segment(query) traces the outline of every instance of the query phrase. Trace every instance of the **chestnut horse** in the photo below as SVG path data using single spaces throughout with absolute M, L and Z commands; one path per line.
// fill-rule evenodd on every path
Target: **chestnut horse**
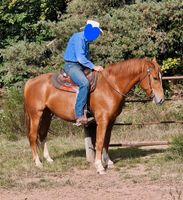
M 141 59 L 135 58 L 108 65 L 103 71 L 99 73 L 96 89 L 89 95 L 89 104 L 96 122 L 92 129 L 88 126 L 89 131 L 93 130 L 96 134 L 96 143 L 95 147 L 96 151 L 95 160 L 95 165 L 97 172 L 101 174 L 105 173 L 104 166 L 102 160 L 102 152 L 105 151 L 105 160 L 107 164 L 113 164 L 108 155 L 108 150 L 112 127 L 116 118 L 121 112 L 123 103 L 127 94 L 135 84 L 139 83 L 141 87 L 145 92 L 148 97 L 152 97 L 156 104 L 161 104 L 164 100 L 164 94 L 162 86 L 162 82 L 160 68 L 156 60 L 149 60 L 145 58 Z M 52 116 L 54 114 L 64 120 L 74 122 L 75 118 L 74 108 L 77 94 L 65 91 L 58 90 L 53 86 L 51 81 L 52 73 L 48 73 L 29 80 L 26 82 L 24 90 L 24 103 L 28 133 L 28 137 L 32 151 L 33 159 L 38 167 L 42 167 L 38 154 L 38 140 L 43 149 L 44 158 L 49 162 L 53 161 L 50 157 L 47 147 L 46 139 Z

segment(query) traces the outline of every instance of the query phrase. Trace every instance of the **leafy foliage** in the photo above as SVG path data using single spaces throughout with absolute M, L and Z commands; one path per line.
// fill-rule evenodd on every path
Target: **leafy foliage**
M 179 59 L 173 58 L 175 59 L 169 58 L 165 60 L 164 59 L 161 69 L 164 74 L 168 74 L 169 75 L 178 73 L 176 74 L 183 74 L 183 67 L 181 67 L 181 60 Z
M 67 1 L 67 8 L 64 0 L 60 1 L 44 0 L 37 1 L 33 0 L 8 0 L 1 3 L 0 8 L 0 19 L 1 23 L 0 32 L 1 45 L 4 49 L 0 49 L 0 86 L 16 84 L 21 85 L 24 80 L 41 73 L 48 71 L 58 70 L 63 64 L 63 55 L 68 39 L 74 32 L 81 31 L 81 27 L 85 25 L 87 18 L 99 21 L 102 27 L 104 34 L 95 42 L 91 46 L 91 57 L 94 63 L 104 66 L 117 61 L 134 57 L 156 57 L 162 65 L 162 70 L 165 74 L 172 75 L 176 73 L 182 74 L 182 46 L 183 36 L 182 10 L 183 6 L 180 0 L 157 0 L 152 1 L 146 0 L 105 0 L 97 1 L 73 0 Z
M 46 44 L 40 45 L 42 44 L 32 43 L 28 43 L 23 41 L 19 41 L 16 45 L 12 46 L 1 51 L 4 61 L 3 65 L 0 65 L 0 85 L 9 86 L 15 85 L 20 86 L 23 84 L 21 83 L 25 81 L 29 78 L 34 77 L 42 73 L 44 73 L 52 71 L 56 68 L 60 67 L 61 60 L 60 62 L 60 56 L 52 56 L 52 54 L 51 50 L 47 48 Z
M 12 88 L 8 90 L 7 95 L 5 98 L 5 101 L 3 105 L 3 109 L 1 113 L 0 114 L 0 120 L 1 134 L 3 134 L 7 136 L 10 140 L 16 140 L 20 134 L 25 133 L 24 126 L 24 118 L 22 100 L 22 92 L 19 90 L 15 88 Z
M 179 134 L 179 135 L 173 137 L 172 143 L 170 148 L 169 151 L 167 158 L 169 159 L 173 159 L 173 160 L 177 159 L 181 159 L 182 161 L 183 157 L 183 134 Z
M 45 20 L 58 21 L 58 19 L 66 9 L 66 2 L 63 0 L 58 0 L 54 1 L 50 0 L 38 0 L 40 1 L 34 0 L 2 0 L 2 2 L 0 6 L 0 21 L 1 25 L 0 30 L 0 41 L 2 41 L 1 47 L 3 47 L 8 44 L 10 43 L 11 39 L 15 40 L 16 41 L 21 39 L 25 39 L 29 41 L 33 41 L 37 35 L 41 34 L 42 35 L 44 31 L 43 27 L 41 27 L 39 23 L 36 27 L 35 24 L 40 21 Z

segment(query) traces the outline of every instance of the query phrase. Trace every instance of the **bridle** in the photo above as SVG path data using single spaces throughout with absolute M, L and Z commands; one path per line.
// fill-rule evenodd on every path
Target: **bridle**
M 153 90 L 151 82 L 151 74 L 152 68 L 148 67 L 147 72 L 148 73 L 144 76 L 146 77 L 142 77 L 144 78 L 140 80 L 139 83 L 140 84 L 148 75 L 148 80 L 150 91 L 150 96 L 148 97 L 153 98 L 154 97 Z
M 148 97 L 152 98 L 154 96 L 151 82 L 151 77 L 150 79 L 151 73 L 151 69 L 152 68 L 148 67 L 146 75 L 140 80 L 139 80 L 138 84 L 140 84 L 148 75 L 148 81 L 151 92 L 150 91 L 150 96 Z M 101 70 L 101 73 L 103 77 L 108 84 L 116 93 L 122 97 L 127 97 L 128 95 L 127 93 L 127 95 L 122 93 L 113 87 L 111 84 L 103 74 Z M 133 89 L 134 94 L 138 96 L 141 96 L 139 95 L 135 92 L 134 91 Z

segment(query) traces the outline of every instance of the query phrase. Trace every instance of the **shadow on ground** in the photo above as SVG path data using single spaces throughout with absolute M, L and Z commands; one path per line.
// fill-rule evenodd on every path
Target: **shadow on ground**
M 156 154 L 163 153 L 167 150 L 165 149 L 149 149 L 131 148 L 120 148 L 116 149 L 110 149 L 110 153 L 109 151 L 110 156 L 114 162 L 118 162 L 118 161 L 127 159 L 136 158 L 144 157 L 150 155 Z M 80 157 L 85 157 L 85 149 L 75 149 L 62 154 L 55 157 L 53 158 L 55 159 L 59 159 L 63 157 L 75 157 L 73 158 Z
M 117 149 L 112 149 L 110 150 L 110 154 L 112 159 L 115 163 L 121 160 L 136 158 L 139 158 L 155 154 L 163 153 L 167 150 L 165 149 L 148 149 L 132 148 L 119 148 Z

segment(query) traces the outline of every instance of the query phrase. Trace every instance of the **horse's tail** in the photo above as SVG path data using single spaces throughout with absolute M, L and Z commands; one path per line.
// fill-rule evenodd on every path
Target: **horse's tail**
M 25 104 L 24 105 L 24 110 L 25 124 L 26 130 L 27 136 L 28 136 L 30 129 L 30 118 L 28 112 L 27 112 Z
M 23 99 L 24 107 L 24 118 L 25 122 L 24 120 L 25 126 L 25 127 L 27 135 L 27 137 L 30 131 L 30 117 L 27 111 L 25 97 L 25 95 Z M 25 91 L 25 88 L 24 89 Z

